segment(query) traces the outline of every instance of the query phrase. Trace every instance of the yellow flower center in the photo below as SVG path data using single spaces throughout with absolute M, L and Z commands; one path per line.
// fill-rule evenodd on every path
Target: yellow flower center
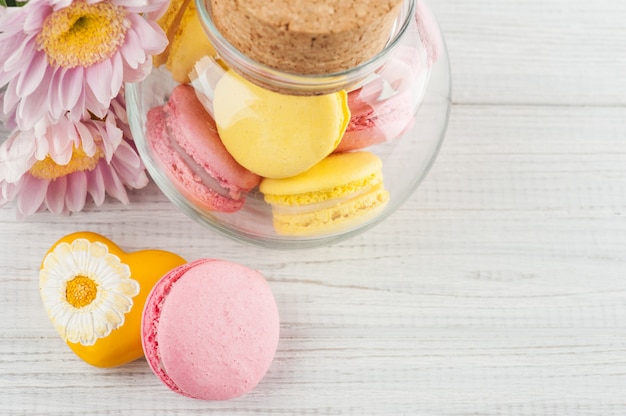
M 81 149 L 74 148 L 72 152 L 72 156 L 69 162 L 65 165 L 60 165 L 54 162 L 52 158 L 48 156 L 44 159 L 36 162 L 31 168 L 30 171 L 31 175 L 40 179 L 46 179 L 53 180 L 63 176 L 65 176 L 78 171 L 89 171 L 94 169 L 97 165 L 98 161 L 103 155 L 102 151 L 99 148 L 93 156 L 89 156 Z
M 97 292 L 97 284 L 91 279 L 85 276 L 79 275 L 67 283 L 66 288 L 66 301 L 77 309 L 88 305 L 96 298 Z
M 51 13 L 45 20 L 41 31 L 37 37 L 38 50 L 43 50 L 46 54 L 50 65 L 71 68 L 79 66 L 89 66 L 110 58 L 124 42 L 126 32 L 130 25 L 125 18 L 127 12 L 125 8 L 114 4 L 107 0 L 89 5 L 83 0 L 74 2 L 69 6 Z

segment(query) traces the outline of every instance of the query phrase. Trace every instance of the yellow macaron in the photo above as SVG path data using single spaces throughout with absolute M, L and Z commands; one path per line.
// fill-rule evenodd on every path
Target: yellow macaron
M 214 56 L 216 52 L 203 29 L 196 10 L 195 2 L 191 0 L 178 0 L 171 3 L 167 11 L 158 23 L 166 32 L 169 42 L 167 49 L 161 54 L 154 58 L 155 67 L 164 64 L 171 73 L 174 80 L 180 83 L 190 83 L 189 75 L 197 61 L 204 56 Z
M 221 139 L 230 154 L 243 166 L 262 177 L 271 178 L 283 178 L 293 176 L 306 171 L 333 151 L 341 140 L 350 119 L 350 113 L 347 102 L 347 95 L 345 91 L 316 96 L 296 96 L 277 93 L 260 87 L 248 81 L 229 69 L 216 84 L 213 104 L 215 119 Z
M 166 35 L 168 40 L 168 44 L 165 50 L 161 53 L 153 57 L 153 64 L 157 67 L 166 63 L 168 58 L 173 39 L 182 19 L 183 14 L 188 5 L 191 0 L 171 0 L 167 9 L 163 15 L 157 21 L 158 25 L 162 28 Z
M 312 235 L 331 234 L 356 225 L 373 218 L 385 207 L 389 199 L 389 193 L 384 187 L 381 160 L 373 153 L 363 151 L 332 154 L 305 172 L 292 177 L 280 179 L 264 178 L 260 185 L 260 191 L 265 195 L 265 201 L 272 206 L 273 222 L 276 232 L 285 235 Z

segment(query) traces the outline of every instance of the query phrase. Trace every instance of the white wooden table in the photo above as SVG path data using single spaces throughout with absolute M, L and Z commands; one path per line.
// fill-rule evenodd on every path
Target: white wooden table
M 290 252 L 251 248 L 202 228 L 174 208 L 154 185 L 132 194 L 128 207 L 111 201 L 99 208 L 89 205 L 83 213 L 64 218 L 40 213 L 21 223 L 14 220 L 13 205 L 0 209 L 0 414 L 49 415 L 336 415 L 579 415 L 626 416 L 626 3 L 614 0 L 430 0 L 447 38 L 452 67 L 454 101 L 448 134 L 438 161 L 422 186 L 404 206 L 381 225 L 363 235 L 332 247 Z M 157 246 L 189 258 L 218 257 L 243 263 L 266 274 L 276 295 L 282 319 L 280 347 L 270 371 L 258 388 L 243 398 L 227 402 L 201 402 L 171 393 L 154 377 L 143 359 L 117 369 L 96 369 L 78 360 L 58 337 L 44 312 L 38 293 L 38 265 L 47 248 L 62 235 L 86 229 L 107 235 L 128 251 Z

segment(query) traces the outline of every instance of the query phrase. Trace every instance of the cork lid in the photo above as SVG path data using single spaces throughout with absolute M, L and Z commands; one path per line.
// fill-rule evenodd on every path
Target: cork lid
M 328 74 L 349 69 L 371 58 L 383 49 L 388 40 L 403 0 L 250 0 L 246 1 L 230 0 L 210 0 L 214 24 L 226 39 L 241 52 L 262 64 L 287 72 L 299 74 Z

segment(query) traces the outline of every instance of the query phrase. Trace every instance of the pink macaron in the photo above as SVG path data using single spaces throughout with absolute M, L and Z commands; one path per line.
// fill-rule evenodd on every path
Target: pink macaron
M 410 101 L 411 96 L 409 91 L 398 92 L 393 97 L 378 101 L 377 96 L 381 93 L 380 89 L 375 95 L 364 87 L 348 94 L 348 103 L 351 113 L 351 118 L 341 141 L 333 152 L 340 152 L 361 149 L 377 144 L 394 140 L 400 136 L 413 125 L 414 118 Z
M 340 143 L 334 151 L 339 152 L 361 149 L 374 145 L 391 141 L 400 137 L 413 126 L 417 109 L 415 97 L 416 93 L 412 81 L 415 77 L 414 74 L 422 70 L 423 66 L 417 57 L 420 55 L 412 48 L 400 45 L 395 51 L 392 59 L 378 72 L 377 76 L 359 88 L 348 93 L 348 104 L 351 114 L 350 120 Z
M 156 160 L 179 191 L 200 208 L 213 211 L 234 212 L 244 205 L 246 193 L 259 184 L 261 178 L 243 167 L 229 154 L 218 135 L 215 122 L 199 101 L 193 88 L 188 85 L 178 85 L 173 90 L 166 104 L 149 110 L 147 117 L 146 134 L 147 140 L 153 151 Z
M 175 268 L 163 277 L 154 287 L 148 296 L 142 318 L 142 342 L 145 356 L 153 372 L 173 391 L 189 397 L 207 400 L 227 400 L 241 396 L 254 389 L 265 375 L 273 360 L 279 340 L 279 318 L 277 306 L 270 287 L 261 274 L 240 264 L 214 259 L 202 259 Z

